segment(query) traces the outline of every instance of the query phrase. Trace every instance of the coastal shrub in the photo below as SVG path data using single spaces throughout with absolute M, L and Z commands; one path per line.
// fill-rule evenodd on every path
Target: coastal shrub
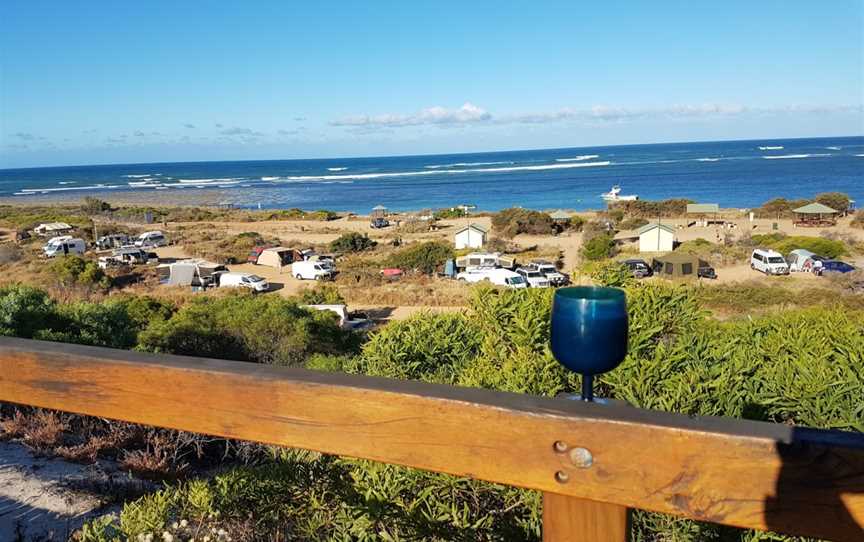
M 41 223 L 56 222 L 64 222 L 85 233 L 92 230 L 92 219 L 81 214 L 79 206 L 26 206 L 0 205 L 0 225 L 19 230 L 29 230 Z
M 622 399 L 638 407 L 700 415 L 733 416 L 798 426 L 863 431 L 859 397 L 864 386 L 864 313 L 820 307 L 723 322 L 708 318 L 700 303 L 702 289 L 640 281 L 626 286 L 630 327 L 628 356 L 619 368 L 598 378 L 598 394 Z M 540 540 L 540 493 L 403 468 L 296 451 L 278 451 L 270 463 L 224 471 L 207 481 L 169 486 L 159 498 L 145 498 L 125 506 L 132 511 L 111 525 L 126 537 L 172 526 L 182 518 L 205 529 L 223 528 L 239 539 L 252 528 L 264 536 L 287 529 L 298 538 L 389 540 L 399 539 Z M 578 379 L 554 362 L 548 347 L 552 290 L 535 289 L 510 291 L 479 287 L 473 291 L 470 310 L 466 314 L 428 315 L 392 324 L 378 332 L 354 361 L 316 356 L 315 365 L 398 378 L 411 378 L 551 396 L 578 390 Z M 702 540 L 794 540 L 786 537 L 743 531 L 638 511 L 633 518 L 632 539 L 698 542 Z
M 95 261 L 85 259 L 75 255 L 67 255 L 52 259 L 47 268 L 48 272 L 54 276 L 62 286 L 74 286 L 97 287 L 106 288 L 110 286 L 110 280 L 105 274 L 103 270 L 99 268 Z
M 401 249 L 389 257 L 386 262 L 387 267 L 398 268 L 407 271 L 416 271 L 428 274 L 433 274 L 444 264 L 446 260 L 454 257 L 454 250 L 451 244 L 441 241 L 429 241 L 410 245 Z
M 362 234 L 358 232 L 350 232 L 342 235 L 330 243 L 329 247 L 332 252 L 342 253 L 361 252 L 372 248 L 376 246 L 377 242 L 369 238 L 367 234 Z
M 548 235 L 556 233 L 555 224 L 549 214 L 528 209 L 518 208 L 509 208 L 496 213 L 492 218 L 492 226 L 496 233 L 507 238 L 512 238 L 519 234 Z
M 278 220 L 310 220 L 329 221 L 339 218 L 338 213 L 328 210 L 307 211 L 297 208 L 279 210 L 264 212 L 260 214 L 257 218 L 267 221 Z
M 755 247 L 756 246 L 772 249 L 784 255 L 789 254 L 792 250 L 799 249 L 805 249 L 827 258 L 834 258 L 848 254 L 848 250 L 846 244 L 840 240 L 833 240 L 820 237 L 802 236 L 788 236 L 781 234 L 767 234 L 763 235 L 755 235 L 750 238 Z
M 675 217 L 685 215 L 687 204 L 694 203 L 692 200 L 680 198 L 655 201 L 649 200 L 619 201 L 609 204 L 610 211 L 615 210 L 623 211 L 623 216 L 634 218 L 643 218 L 650 219 L 658 217 Z
M 354 351 L 358 345 L 357 337 L 339 327 L 336 315 L 328 311 L 319 311 L 302 308 L 294 301 L 276 296 L 255 296 L 245 293 L 237 293 L 222 298 L 204 297 L 196 298 L 181 308 L 168 319 L 154 321 L 140 334 L 138 348 L 147 351 L 220 358 L 283 365 L 299 365 L 312 353 L 339 354 Z
M 848 194 L 837 192 L 827 192 L 823 193 L 817 194 L 814 199 L 817 202 L 827 206 L 841 213 L 845 213 L 849 208 L 851 200 Z
M 614 255 L 616 246 L 612 234 L 603 234 L 595 236 L 584 242 L 579 252 L 583 258 L 590 261 L 596 261 L 612 257 Z
M 599 262 L 590 266 L 589 275 L 595 283 L 600 286 L 617 287 L 622 287 L 630 285 L 635 281 L 633 274 L 627 266 L 620 262 L 607 260 Z
M 450 219 L 454 219 L 461 218 L 469 216 L 469 212 L 462 208 L 443 208 L 435 211 L 433 217 L 437 220 Z
M 87 196 L 89 197 L 85 197 L 81 207 L 81 211 L 88 215 L 97 215 L 111 210 L 111 207 L 109 203 L 98 198 Z
M 854 228 L 864 229 L 864 212 L 860 211 L 857 211 L 854 216 L 850 224 Z
M 565 226 L 567 230 L 578 232 L 582 231 L 586 221 L 584 217 L 577 215 L 571 215 L 570 220 Z
M 635 230 L 644 226 L 649 223 L 647 219 L 642 217 L 632 217 L 619 222 L 618 227 L 621 230 Z
M 301 291 L 298 297 L 301 304 L 308 305 L 331 304 L 344 304 L 346 303 L 337 286 L 333 284 L 318 284 L 312 288 L 307 288 Z
M 248 256 L 254 247 L 268 245 L 278 245 L 278 239 L 272 238 L 266 238 L 258 232 L 245 232 L 212 241 L 207 231 L 193 236 L 184 244 L 184 248 L 194 255 L 218 263 L 236 263 L 245 262 Z
M 32 338 L 39 330 L 57 327 L 59 320 L 57 313 L 57 304 L 45 291 L 29 286 L 17 284 L 0 288 L 0 335 L 28 338 Z

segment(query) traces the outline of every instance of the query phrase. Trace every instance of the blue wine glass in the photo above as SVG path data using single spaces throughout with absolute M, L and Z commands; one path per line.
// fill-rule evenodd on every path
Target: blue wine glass
M 582 401 L 593 402 L 593 376 L 610 371 L 618 366 L 625 358 L 628 346 L 628 321 L 625 292 L 621 289 L 605 287 L 578 286 L 557 289 L 553 297 L 551 331 L 551 350 L 557 361 L 566 368 L 582 375 Z

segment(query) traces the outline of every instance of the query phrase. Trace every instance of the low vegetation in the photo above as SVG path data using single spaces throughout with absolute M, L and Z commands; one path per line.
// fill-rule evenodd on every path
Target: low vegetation
M 295 451 L 275 450 L 269 462 L 223 471 L 211 479 L 178 483 L 126 505 L 119 519 L 102 519 L 89 523 L 85 540 L 101 542 L 152 533 L 218 533 L 220 528 L 235 539 L 270 540 L 274 538 L 394 540 L 539 540 L 541 526 L 539 493 L 398 467 Z M 721 415 L 795 425 L 855 431 L 864 430 L 859 408 L 864 366 L 864 313 L 821 308 L 797 310 L 723 322 L 709 318 L 698 300 L 705 295 L 698 288 L 627 282 L 631 334 L 628 357 L 619 368 L 598 378 L 601 395 L 622 399 L 637 407 L 701 415 Z M 552 290 L 503 291 L 476 287 L 468 313 L 423 314 L 385 326 L 355 355 L 309 358 L 311 367 L 550 396 L 578 389 L 578 378 L 559 367 L 547 347 Z M 633 527 L 633 540 L 730 540 L 747 541 L 792 539 L 677 519 L 646 512 L 635 513 Z
M 669 199 L 656 201 L 648 200 L 622 201 L 610 204 L 610 211 L 618 210 L 623 212 L 623 216 L 631 218 L 639 218 L 650 219 L 660 217 L 672 217 L 681 216 L 686 213 L 686 204 L 694 203 L 691 199 Z
M 492 226 L 495 232 L 505 238 L 512 238 L 519 234 L 550 235 L 557 232 L 555 223 L 547 213 L 521 208 L 509 208 L 496 213 L 492 218 Z
M 363 234 L 356 232 L 349 232 L 342 235 L 338 238 L 332 241 L 329 246 L 331 252 L 344 253 L 361 252 L 375 247 L 377 242 L 369 238 L 367 234 Z
M 799 249 L 805 249 L 828 258 L 836 258 L 848 254 L 849 250 L 847 244 L 840 240 L 833 240 L 820 237 L 802 236 L 789 236 L 778 233 L 774 234 L 755 235 L 750 238 L 750 244 L 755 247 L 759 247 L 772 249 L 784 255 L 788 255 L 792 250 Z
M 390 267 L 427 274 L 433 274 L 443 266 L 446 260 L 454 257 L 454 249 L 450 243 L 439 241 L 429 241 L 409 245 L 392 254 L 386 261 L 386 265 Z

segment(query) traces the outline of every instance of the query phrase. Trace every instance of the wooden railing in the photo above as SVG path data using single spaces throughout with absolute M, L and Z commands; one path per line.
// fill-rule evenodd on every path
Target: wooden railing
M 628 537 L 628 508 L 638 508 L 727 525 L 839 540 L 864 541 L 864 439 L 860 433 L 815 430 L 723 418 L 694 417 L 622 407 L 483 390 L 198 358 L 145 354 L 116 350 L 0 337 L 0 401 L 17 403 L 219 436 L 308 449 L 402 465 L 544 491 L 544 540 L 621 541 Z

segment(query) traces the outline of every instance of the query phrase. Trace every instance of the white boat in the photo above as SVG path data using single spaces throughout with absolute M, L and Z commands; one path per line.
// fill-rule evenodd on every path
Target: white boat
M 620 185 L 614 185 L 609 192 L 602 194 L 601 197 L 604 201 L 614 202 L 621 201 L 634 201 L 638 200 L 638 195 L 620 195 L 621 189 Z

